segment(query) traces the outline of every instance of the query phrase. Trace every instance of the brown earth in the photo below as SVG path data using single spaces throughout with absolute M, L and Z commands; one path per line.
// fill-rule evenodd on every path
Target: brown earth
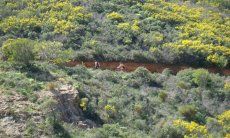
M 139 67 L 144 67 L 148 69 L 148 70 L 152 72 L 156 72 L 161 73 L 164 69 L 168 68 L 169 69 L 174 73 L 176 73 L 182 70 L 190 68 L 202 68 L 200 67 L 192 67 L 185 65 L 169 65 L 163 64 L 147 63 L 129 62 L 122 62 L 125 66 L 125 71 L 130 72 L 134 71 Z M 67 63 L 67 66 L 72 67 L 78 65 L 82 65 L 82 64 L 88 68 L 94 68 L 94 61 L 88 61 L 84 62 L 78 61 L 72 61 Z M 119 66 L 120 62 L 99 62 L 101 67 L 99 68 L 103 69 L 116 70 L 117 66 Z M 204 68 L 206 69 L 210 72 L 215 73 L 219 73 L 223 75 L 230 75 L 230 69 L 223 69 L 216 67 L 207 67 L 209 68 Z

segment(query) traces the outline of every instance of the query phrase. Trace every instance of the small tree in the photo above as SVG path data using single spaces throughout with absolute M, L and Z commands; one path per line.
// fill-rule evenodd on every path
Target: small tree
M 23 38 L 20 38 L 16 39 L 9 39 L 3 43 L 2 51 L 5 58 L 6 56 L 7 60 L 16 62 L 25 64 L 29 64 L 30 62 L 30 61 L 34 60 L 34 56 L 33 49 L 34 42 L 32 40 Z

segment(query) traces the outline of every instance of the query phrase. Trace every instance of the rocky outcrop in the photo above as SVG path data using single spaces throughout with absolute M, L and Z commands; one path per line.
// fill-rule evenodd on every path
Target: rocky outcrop
M 16 92 L 0 92 L 0 138 L 11 137 L 22 137 L 26 129 L 28 121 L 32 121 L 33 123 L 38 124 L 42 123 L 46 117 L 46 112 L 48 111 L 42 109 L 40 104 L 34 103 L 24 96 L 23 96 Z M 78 90 L 74 89 L 72 85 L 65 84 L 61 84 L 60 87 L 53 90 L 47 91 L 36 92 L 37 101 L 46 101 L 47 97 L 51 98 L 55 102 L 52 106 L 55 112 L 62 121 L 73 124 L 80 128 L 84 129 L 96 127 L 96 123 L 84 116 L 84 114 L 82 110 L 79 106 L 80 99 L 78 95 Z
M 59 114 L 60 114 L 61 120 L 65 121 L 65 122 L 74 124 L 83 129 L 88 128 L 96 127 L 96 123 L 84 117 L 84 114 L 82 110 L 79 106 L 80 100 L 78 93 L 79 92 L 75 89 L 74 89 L 72 85 L 64 84 L 66 85 L 62 85 L 59 88 L 52 91 L 50 91 L 50 93 L 48 95 L 53 97 L 57 102 L 57 104 L 55 107 L 56 112 Z
M 66 122 L 72 123 L 74 122 L 78 122 L 82 120 L 83 114 L 82 110 L 79 107 L 77 103 L 78 103 L 79 99 L 78 95 L 78 91 L 74 89 L 71 85 L 62 85 L 57 91 L 53 91 L 53 93 L 58 103 L 57 105 L 57 109 L 61 114 L 62 120 Z

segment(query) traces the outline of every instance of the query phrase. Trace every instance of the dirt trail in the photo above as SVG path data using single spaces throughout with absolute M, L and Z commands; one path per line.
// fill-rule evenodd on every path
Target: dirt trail
M 164 69 L 169 68 L 174 73 L 176 73 L 182 70 L 189 68 L 194 68 L 196 67 L 192 67 L 184 65 L 167 65 L 163 64 L 147 63 L 129 62 L 122 62 L 125 66 L 126 67 L 125 71 L 130 72 L 134 71 L 136 68 L 140 67 L 144 67 L 148 69 L 148 70 L 152 72 L 156 72 L 161 73 Z M 116 70 L 116 68 L 119 64 L 119 62 L 99 62 L 101 66 L 100 68 L 103 69 Z M 72 61 L 68 63 L 67 62 L 67 66 L 74 67 L 72 66 L 81 65 L 82 63 L 88 68 L 93 68 L 94 66 L 94 62 L 92 61 L 80 62 L 82 61 Z M 217 67 L 207 67 L 209 68 L 205 68 L 210 72 L 215 73 L 219 73 L 225 75 L 230 75 L 230 69 L 221 69 Z

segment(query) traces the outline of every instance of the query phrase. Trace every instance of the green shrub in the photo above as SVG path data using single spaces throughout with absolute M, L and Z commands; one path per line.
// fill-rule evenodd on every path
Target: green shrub
M 33 54 L 34 42 L 32 40 L 23 38 L 19 38 L 17 39 L 9 39 L 3 43 L 3 45 L 2 50 L 5 57 L 9 59 L 8 60 L 17 62 L 27 64 L 31 63 L 29 62 L 33 60 L 34 60 L 34 52 Z
M 179 129 L 168 123 L 166 123 L 162 126 L 161 126 L 160 130 L 155 134 L 151 135 L 154 137 L 159 138 L 184 138 L 184 136 L 183 132 Z
M 188 89 L 189 88 L 189 84 L 184 82 L 185 81 L 180 81 L 177 83 L 177 87 L 178 87 L 182 89 Z
M 92 77 L 92 74 L 88 71 L 86 67 L 80 65 L 78 66 L 70 68 L 72 67 L 65 67 L 64 69 L 67 73 L 67 74 L 71 76 L 75 79 L 80 80 L 88 79 Z
M 198 69 L 194 71 L 193 75 L 193 79 L 192 79 L 195 84 L 201 87 L 205 87 L 209 84 L 210 80 L 210 75 L 208 71 L 204 69 Z
M 164 103 L 168 95 L 166 95 L 168 94 L 162 91 L 159 93 L 160 100 L 161 99 Z
M 190 69 L 184 69 L 186 70 L 182 70 L 177 73 L 177 77 L 181 79 L 179 80 L 192 84 L 193 82 L 193 74 L 194 70 Z
M 69 49 L 70 50 L 66 50 L 63 48 L 63 44 L 59 42 L 44 41 L 42 42 L 36 43 L 35 47 L 34 45 L 34 50 L 36 54 L 36 58 L 40 60 L 50 61 L 55 63 L 56 64 L 61 64 L 65 63 L 69 61 L 73 58 L 73 51 Z
M 179 110 L 180 114 L 184 116 L 186 119 L 191 120 L 194 118 L 197 112 L 196 107 L 193 105 L 184 105 L 180 107 Z
M 34 91 L 38 91 L 38 90 L 42 89 L 43 84 L 36 81 L 37 80 L 31 79 L 26 77 L 26 75 L 18 72 L 13 71 L 9 71 L 7 72 L 0 72 L 0 87 L 3 87 L 5 89 L 9 89 L 14 90 L 14 89 L 21 94 L 25 96 L 29 99 L 33 101 L 36 100 L 36 96 L 34 92 Z

